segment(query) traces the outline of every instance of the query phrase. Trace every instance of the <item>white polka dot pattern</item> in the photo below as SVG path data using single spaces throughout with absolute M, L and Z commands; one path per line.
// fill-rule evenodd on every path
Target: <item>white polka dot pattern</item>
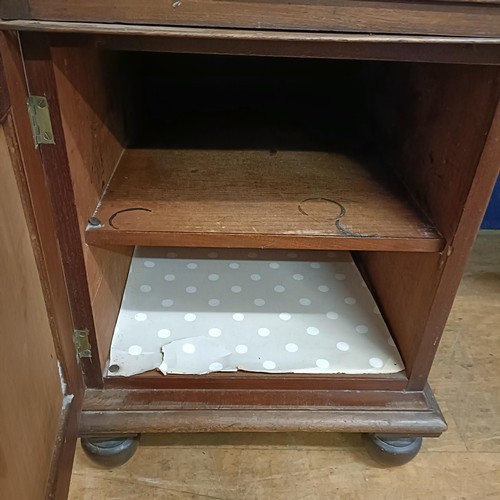
M 109 363 L 120 368 L 107 376 L 129 376 L 157 368 L 164 373 L 202 373 L 238 370 L 283 373 L 393 373 L 403 370 L 404 366 L 379 309 L 348 252 L 313 252 L 307 251 L 174 249 L 137 247 L 135 251 L 112 343 Z
M 142 347 L 138 345 L 133 345 L 129 347 L 128 352 L 129 354 L 133 356 L 137 356 L 141 354 L 142 352 Z
M 166 338 L 170 337 L 171 333 L 170 330 L 166 329 L 160 329 L 158 332 L 158 337 L 162 338 Z

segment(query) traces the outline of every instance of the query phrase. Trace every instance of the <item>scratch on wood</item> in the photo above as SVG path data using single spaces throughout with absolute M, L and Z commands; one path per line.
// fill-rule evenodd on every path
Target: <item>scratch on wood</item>
M 116 217 L 120 214 L 127 212 L 134 211 L 141 211 L 152 212 L 152 210 L 146 208 L 138 207 L 136 208 L 129 208 L 117 211 L 112 215 L 109 218 L 108 222 L 111 227 L 115 229 L 120 229 L 114 225 L 113 222 Z
M 298 210 L 304 215 L 309 216 L 309 215 L 303 206 L 304 203 L 314 201 L 321 201 L 325 202 L 332 203 L 338 206 L 340 210 L 338 215 L 334 219 L 336 228 L 341 235 L 350 237 L 371 238 L 375 238 L 380 236 L 377 234 L 366 234 L 356 233 L 349 231 L 341 225 L 340 219 L 344 217 L 347 213 L 345 207 L 340 203 L 334 200 L 326 198 L 320 197 L 315 198 L 308 198 L 301 201 L 298 206 Z

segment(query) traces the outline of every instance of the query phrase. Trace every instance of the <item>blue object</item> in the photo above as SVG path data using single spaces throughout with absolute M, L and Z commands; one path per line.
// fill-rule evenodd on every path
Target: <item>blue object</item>
M 500 176 L 497 181 L 494 189 L 486 212 L 482 222 L 481 229 L 500 229 Z

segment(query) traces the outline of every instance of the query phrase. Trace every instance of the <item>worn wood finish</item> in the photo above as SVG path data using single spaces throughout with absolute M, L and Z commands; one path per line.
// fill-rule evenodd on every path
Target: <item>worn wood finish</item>
M 81 409 L 83 394 L 79 394 L 71 400 L 67 397 L 61 412 L 54 451 L 52 456 L 50 472 L 46 487 L 46 493 L 45 497 L 50 500 L 62 500 L 67 498 L 74 459 L 76 445 L 78 438 Z
M 428 374 L 463 268 L 454 268 L 454 288 L 449 288 L 447 301 L 438 300 L 436 293 L 451 255 L 458 253 L 467 256 L 472 242 L 456 238 L 457 225 L 462 218 L 473 235 L 477 231 L 488 196 L 484 194 L 493 188 L 494 179 L 488 187 L 483 185 L 483 199 L 476 198 L 475 207 L 464 213 L 464 208 L 477 168 L 478 162 L 499 94 L 499 68 L 425 65 L 417 67 L 409 66 L 408 73 L 397 78 L 395 74 L 389 75 L 397 89 L 388 98 L 396 110 L 402 108 L 409 112 L 403 116 L 389 113 L 383 116 L 393 129 L 393 141 L 388 149 L 395 152 L 395 170 L 411 193 L 447 240 L 448 244 L 442 252 L 436 255 L 361 253 L 357 259 L 366 274 L 386 320 L 391 327 L 409 375 L 412 389 L 422 388 Z M 440 318 L 436 323 L 428 317 L 432 308 Z M 490 175 L 495 177 L 495 166 L 490 166 Z M 449 277 L 445 282 L 451 285 Z
M 1 51 L 0 54 L 0 68 L 3 68 L 0 71 L 0 126 L 6 120 L 11 107 L 9 92 L 7 85 L 6 77 L 5 72 L 3 69 L 4 65 L 1 56 Z
M 139 451 L 134 459 L 123 467 L 112 472 L 95 469 L 79 449 L 76 455 L 71 487 L 70 500 L 85 500 L 97 490 L 105 497 L 128 497 L 133 500 L 156 496 L 162 498 L 166 493 L 175 495 L 180 489 L 186 496 L 237 499 L 249 497 L 255 499 L 278 497 L 282 500 L 302 498 L 326 498 L 388 500 L 439 498 L 456 499 L 497 498 L 500 477 L 500 440 L 491 438 L 498 435 L 500 411 L 500 379 L 497 374 L 500 349 L 497 332 L 500 314 L 500 231 L 482 231 L 476 242 L 431 373 L 431 383 L 450 428 L 438 439 L 424 439 L 423 448 L 415 460 L 403 467 L 392 469 L 374 467 L 362 446 L 360 436 L 355 434 L 320 433 L 256 434 L 142 434 Z
M 28 115 L 25 110 L 27 92 L 18 39 L 13 33 L 0 33 L 0 80 L 5 81 L 3 99 L 8 100 L 11 111 L 5 122 L 5 129 L 19 191 L 31 237 L 31 243 L 36 260 L 53 340 L 60 375 L 64 381 L 64 389 L 67 394 L 59 419 L 56 439 L 51 448 L 50 470 L 45 491 L 47 498 L 65 498 L 68 490 L 77 435 L 83 390 L 82 375 L 76 359 L 71 333 L 73 329 L 63 270 L 60 259 L 49 200 L 46 191 L 38 188 L 44 184 L 40 154 L 34 149 Z M 17 386 L 17 379 L 14 385 L 18 392 L 17 403 L 25 402 L 21 395 L 23 388 Z M 44 340 L 42 325 L 36 325 L 34 331 Z M 51 415 L 43 415 L 44 408 L 37 405 L 36 414 L 42 414 L 42 421 Z M 18 359 L 18 366 L 32 375 L 31 370 Z M 59 389 L 61 382 L 57 380 L 57 400 L 59 400 Z M 26 304 L 31 308 L 31 301 L 25 297 Z M 39 491 L 38 498 L 42 498 L 43 492 Z M 30 410 L 23 407 L 22 412 Z M 19 491 L 16 496 L 23 496 Z
M 363 164 L 338 154 L 301 151 L 235 151 L 144 149 L 127 149 L 109 186 L 94 215 L 101 221 L 101 226 L 87 229 L 87 242 L 95 244 L 137 244 L 175 246 L 229 246 L 242 248 L 258 246 L 265 247 L 325 248 L 430 251 L 441 249 L 441 240 L 435 231 L 406 201 L 379 182 Z
M 425 334 L 415 358 L 415 364 L 421 368 L 410 376 L 408 388 L 412 390 L 423 386 L 430 370 L 439 341 L 454 300 L 473 243 L 480 225 L 495 183 L 500 171 L 500 100 L 497 94 L 496 100 L 495 111 L 483 150 L 477 165 L 474 165 L 475 175 L 467 195 L 454 237 L 449 246 L 448 257 L 435 292 L 434 300 L 428 314 Z
M 366 411 L 334 411 L 312 412 L 308 410 L 285 409 L 280 411 L 254 410 L 249 411 L 229 410 L 219 411 L 215 410 L 179 411 L 121 411 L 117 410 L 108 412 L 92 411 L 82 413 L 82 420 L 80 431 L 81 435 L 131 434 L 143 432 L 157 433 L 178 432 L 360 432 L 375 432 L 397 434 L 414 434 L 420 436 L 438 436 L 447 429 L 441 415 L 430 411 L 394 411 L 380 412 L 376 410 Z
M 375 35 L 294 31 L 264 31 L 211 28 L 185 28 L 181 27 L 113 24 L 37 21 L 0 21 L 0 28 L 43 31 L 71 35 L 54 40 L 55 44 L 73 45 L 78 44 L 93 45 L 98 48 L 116 50 L 153 51 L 182 53 L 248 55 L 338 59 L 458 63 L 467 64 L 500 64 L 500 54 L 498 50 L 500 38 L 490 37 L 486 38 L 465 36 L 455 37 L 396 35 Z M 87 35 L 85 39 L 75 38 L 74 34 Z
M 71 392 L 77 396 L 82 393 L 83 389 L 81 370 L 77 363 L 72 339 L 73 323 L 68 298 L 63 267 L 61 262 L 50 200 L 47 191 L 39 188 L 45 184 L 40 154 L 33 146 L 31 127 L 25 105 L 28 96 L 19 44 L 16 33 L 1 33 L 0 38 L 0 51 L 4 70 L 1 74 L 5 74 L 6 86 L 3 96 L 11 102 L 13 111 L 10 116 L 11 124 L 9 135 L 12 149 L 18 151 L 18 160 L 22 163 L 18 170 L 27 186 L 26 190 L 20 192 L 34 225 L 33 232 L 37 234 L 37 239 L 33 241 L 40 273 L 51 324 L 54 332 L 58 332 L 54 337 L 58 358 L 61 362 L 61 368 Z
M 225 30 L 193 29 L 191 33 L 185 29 L 179 33 L 170 28 L 172 32 L 168 31 L 158 36 L 107 36 L 99 35 L 95 37 L 96 47 L 117 50 L 133 50 L 184 53 L 195 53 L 313 58 L 395 61 L 474 64 L 500 64 L 500 39 L 464 39 L 457 38 L 379 36 L 292 32 L 287 33 L 277 32 L 258 32 L 258 35 L 248 32 Z
M 464 204 L 470 189 L 500 93 L 500 69 L 496 67 L 441 65 L 410 65 L 408 69 L 407 82 L 398 98 L 396 93 L 397 106 L 405 106 L 406 112 L 396 118 L 392 149 L 395 153 L 396 172 L 422 208 L 430 217 L 443 236 L 449 241 L 454 237 L 460 220 Z
M 51 47 L 51 53 L 68 158 L 83 250 L 87 280 L 92 308 L 101 368 L 106 364 L 114 325 L 118 312 L 131 258 L 132 250 L 127 248 L 99 248 L 86 245 L 83 237 L 90 213 L 94 208 L 110 178 L 123 151 L 125 139 L 123 105 L 118 85 L 115 58 L 109 53 L 82 46 L 69 48 L 61 47 Z
M 65 139 L 59 107 L 57 91 L 49 47 L 45 35 L 39 34 L 24 33 L 21 38 L 27 79 L 29 83 L 29 92 L 35 95 L 45 95 L 49 104 L 52 126 L 56 143 L 55 145 L 43 145 L 39 147 L 44 173 L 44 184 L 48 189 L 53 217 L 55 222 L 67 287 L 67 291 L 72 314 L 74 329 L 90 331 L 89 338 L 94 356 L 90 358 L 83 358 L 79 361 L 83 369 L 86 385 L 98 388 L 102 383 L 97 343 L 85 268 L 73 188 L 65 144 Z
M 15 174 L 18 150 L 12 149 L 6 134 L 12 123 L 0 127 L 0 216 L 3 224 L 0 233 L 0 274 L 2 281 L 0 288 L 0 329 L 2 333 L 2 347 L 0 351 L 0 365 L 2 369 L 0 380 L 1 407 L 0 418 L 1 447 L 0 452 L 0 489 L 3 498 L 18 498 L 38 500 L 42 497 L 48 480 L 63 399 L 63 393 L 57 365 L 57 359 L 42 286 L 32 246 L 32 238 L 36 238 L 26 218 L 19 190 L 27 189 L 22 185 L 18 187 Z M 70 473 L 65 475 L 68 487 Z M 26 475 L 29 470 L 29 481 Z
M 446 428 L 446 424 L 428 387 L 425 392 L 410 393 L 374 391 L 334 391 L 299 393 L 285 391 L 275 394 L 265 391 L 261 393 L 228 391 L 208 397 L 203 391 L 181 391 L 177 397 L 170 391 L 88 391 L 82 414 L 80 435 L 145 432 L 283 432 L 287 431 L 364 432 L 387 432 L 423 435 L 440 435 Z
M 439 253 L 429 254 L 423 254 L 395 252 L 389 255 L 385 253 L 371 252 L 362 252 L 358 257 L 358 261 L 376 299 L 383 316 L 391 331 L 396 344 L 403 360 L 408 376 L 420 369 L 415 363 L 416 354 L 423 337 L 427 321 L 427 315 L 433 299 L 433 292 L 440 274 L 442 257 Z
M 0 7 L 0 17 L 4 18 L 19 19 L 31 19 L 30 6 L 30 0 L 2 0 L 2 3 Z
M 94 255 L 99 255 L 100 267 L 99 286 L 92 301 L 92 306 L 99 352 L 101 370 L 103 370 L 109 356 L 109 352 L 113 333 L 119 310 L 132 256 L 133 247 L 108 247 L 104 249 L 95 248 Z
M 310 2 L 306 4 L 281 0 L 238 1 L 194 0 L 187 2 L 158 4 L 157 0 L 116 0 L 103 3 L 97 0 L 88 1 L 68 0 L 63 3 L 57 0 L 30 0 L 31 18 L 41 20 L 104 22 L 111 23 L 225 27 L 259 29 L 291 29 L 315 31 L 331 31 L 377 33 L 392 33 L 495 36 L 500 34 L 499 11 L 496 5 L 481 3 L 474 4 L 458 2 L 454 3 L 428 2 L 424 5 L 416 2 L 356 0 L 345 2 L 337 0 Z M 5 8 L 1 16 L 8 19 L 14 16 Z
M 175 390 L 189 389 L 212 390 L 237 390 L 241 391 L 254 390 L 302 390 L 306 391 L 315 390 L 402 390 L 406 388 L 408 380 L 404 373 L 377 376 L 363 375 L 358 376 L 340 375 L 331 376 L 297 375 L 261 374 L 242 372 L 194 376 L 169 375 L 166 377 L 158 372 L 147 372 L 147 373 L 131 377 L 110 377 L 104 379 L 104 389 L 150 389 Z
M 314 390 L 308 391 L 287 389 L 273 390 L 264 389 L 251 391 L 227 389 L 209 390 L 195 388 L 191 389 L 164 390 L 139 390 L 123 389 L 87 390 L 82 411 L 112 411 L 118 408 L 128 411 L 156 410 L 239 409 L 265 409 L 269 410 L 286 408 L 303 409 L 347 409 L 412 410 L 424 410 L 428 408 L 427 400 L 422 392 L 366 391 L 338 390 Z

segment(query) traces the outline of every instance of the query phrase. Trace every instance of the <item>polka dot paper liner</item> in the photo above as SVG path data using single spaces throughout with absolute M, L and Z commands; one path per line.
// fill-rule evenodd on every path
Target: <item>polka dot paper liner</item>
M 130 376 L 157 368 L 164 373 L 199 374 L 221 371 L 246 371 L 280 373 L 369 374 L 395 373 L 404 369 L 397 347 L 390 335 L 381 313 L 348 252 L 279 251 L 275 250 L 177 249 L 136 247 L 112 341 L 109 363 L 114 369 L 107 376 Z

